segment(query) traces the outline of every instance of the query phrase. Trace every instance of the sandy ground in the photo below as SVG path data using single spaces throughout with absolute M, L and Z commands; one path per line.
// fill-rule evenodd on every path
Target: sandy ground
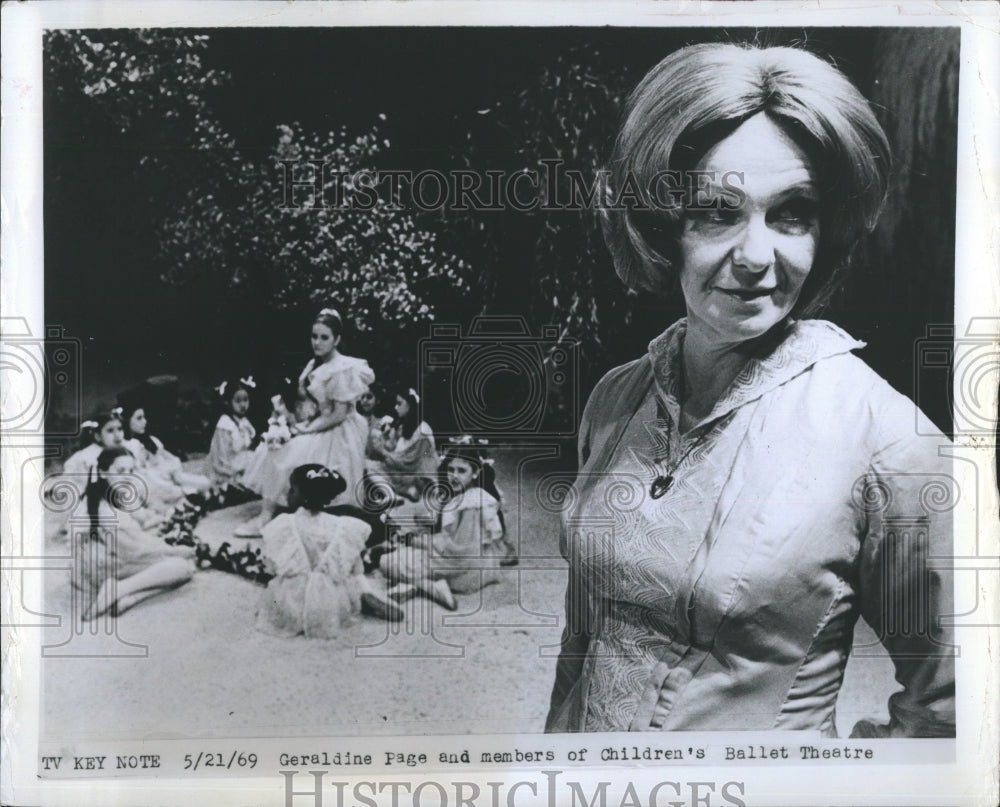
M 262 736 L 339 736 L 483 733 L 537 733 L 543 728 L 561 628 L 565 565 L 558 555 L 557 515 L 536 506 L 516 505 L 516 490 L 533 490 L 546 465 L 511 456 L 498 458 L 499 479 L 521 481 L 506 484 L 508 528 L 521 549 L 522 563 L 480 594 L 458 596 L 459 610 L 453 614 L 420 598 L 407 603 L 407 621 L 393 626 L 369 617 L 360 617 L 337 639 L 329 641 L 271 637 L 254 630 L 254 616 L 263 587 L 222 571 L 201 571 L 184 587 L 143 603 L 117 619 L 100 620 L 72 630 L 69 573 L 50 572 L 46 578 L 44 612 L 62 615 L 61 627 L 46 629 L 42 689 L 42 740 Z M 875 656 L 852 657 L 838 705 L 838 725 L 843 735 L 862 717 L 886 718 L 886 697 L 896 689 L 890 662 L 879 651 L 872 632 L 860 624 L 855 646 L 869 645 Z M 196 528 L 198 538 L 217 547 L 225 539 L 237 547 L 261 543 L 231 538 L 232 529 L 260 507 L 253 503 L 210 514 Z

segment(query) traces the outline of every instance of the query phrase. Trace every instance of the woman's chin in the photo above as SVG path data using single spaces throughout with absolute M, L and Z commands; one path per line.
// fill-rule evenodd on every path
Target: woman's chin
M 730 319 L 716 322 L 713 330 L 722 337 L 723 341 L 731 343 L 744 343 L 758 338 L 766 334 L 785 317 L 765 316 L 736 319 Z

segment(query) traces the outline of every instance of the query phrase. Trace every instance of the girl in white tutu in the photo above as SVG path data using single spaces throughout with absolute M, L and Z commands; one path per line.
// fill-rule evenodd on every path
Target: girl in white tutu
M 356 402 L 374 380 L 374 374 L 365 360 L 346 356 L 337 351 L 343 329 L 339 312 L 331 308 L 323 308 L 312 324 L 311 341 L 314 356 L 299 376 L 295 424 L 290 427 L 291 439 L 282 445 L 261 445 L 244 478 L 244 484 L 263 497 L 261 515 L 236 529 L 238 537 L 257 537 L 261 527 L 273 518 L 279 507 L 287 507 L 288 480 L 292 470 L 301 465 L 316 463 L 338 472 L 346 482 L 346 489 L 334 503 L 360 505 L 362 496 L 360 486 L 364 469 L 364 458 L 368 429 L 367 421 L 355 408 Z

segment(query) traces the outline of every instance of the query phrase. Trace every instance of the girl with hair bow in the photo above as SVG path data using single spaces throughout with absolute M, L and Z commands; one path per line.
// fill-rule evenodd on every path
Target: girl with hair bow
M 214 431 L 209 452 L 209 465 L 213 487 L 218 491 L 224 491 L 231 486 L 240 486 L 244 472 L 253 457 L 250 447 L 257 433 L 248 417 L 252 392 L 257 386 L 251 376 L 222 382 L 216 389 L 222 410 Z

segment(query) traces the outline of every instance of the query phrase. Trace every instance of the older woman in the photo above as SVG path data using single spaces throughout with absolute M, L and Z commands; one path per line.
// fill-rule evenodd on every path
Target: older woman
M 609 192 L 631 186 L 642 203 L 608 208 L 604 231 L 620 277 L 635 290 L 663 293 L 679 285 L 688 313 L 650 343 L 647 355 L 609 372 L 596 386 L 583 415 L 579 439 L 580 469 L 566 522 L 565 554 L 570 563 L 567 620 L 547 725 L 549 731 L 748 729 L 812 729 L 836 737 L 835 705 L 859 615 L 872 626 L 893 658 L 902 690 L 890 698 L 888 726 L 862 720 L 853 730 L 857 736 L 954 736 L 952 647 L 938 617 L 950 613 L 951 585 L 927 559 L 950 555 L 949 467 L 936 450 L 947 442 L 914 407 L 853 354 L 862 344 L 831 323 L 809 318 L 838 286 L 853 247 L 876 220 L 886 193 L 889 158 L 887 140 L 864 98 L 835 68 L 802 50 L 700 44 L 673 53 L 653 69 L 632 94 L 613 158 Z

